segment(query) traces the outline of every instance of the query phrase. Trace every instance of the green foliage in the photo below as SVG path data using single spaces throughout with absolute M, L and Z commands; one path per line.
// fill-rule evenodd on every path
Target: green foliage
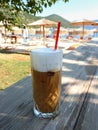
M 19 12 L 12 7 L 7 5 L 5 6 L 7 7 L 4 7 L 0 8 L 0 21 L 2 21 L 4 25 L 7 29 L 10 29 L 9 27 L 11 26 L 9 25 L 21 25 L 25 22 L 23 21 L 27 22 L 26 21 L 22 12 L 23 11 L 19 11 Z
M 17 24 L 22 24 L 22 22 L 23 22 L 27 19 L 25 18 L 24 17 L 21 12 L 26 12 L 30 13 L 34 15 L 36 15 L 37 12 L 41 12 L 43 11 L 43 7 L 48 8 L 46 7 L 51 6 L 57 2 L 59 0 L 0 0 L 0 21 L 3 21 L 4 25 L 6 25 L 6 23 Z M 70 1 L 68 0 L 61 0 L 65 2 Z

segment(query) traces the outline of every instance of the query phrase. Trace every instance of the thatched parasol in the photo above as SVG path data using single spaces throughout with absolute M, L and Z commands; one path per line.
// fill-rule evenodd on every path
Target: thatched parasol
M 46 26 L 50 27 L 51 26 L 57 25 L 57 23 L 53 21 L 43 18 L 43 19 L 38 20 L 32 23 L 28 24 L 28 26 L 40 26 L 41 27 L 42 25 L 43 29 L 43 37 L 45 37 L 45 32 L 44 27 L 48 27 Z
M 84 37 L 84 27 L 85 25 L 94 26 L 95 22 L 90 20 L 84 19 L 80 20 L 78 20 L 71 23 L 72 25 L 77 26 L 82 26 L 83 28 L 82 33 L 83 39 Z

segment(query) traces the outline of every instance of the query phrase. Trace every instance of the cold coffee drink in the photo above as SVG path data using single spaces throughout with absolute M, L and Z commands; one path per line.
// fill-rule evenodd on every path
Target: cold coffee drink
M 61 83 L 61 76 L 62 58 L 62 51 L 60 50 L 55 50 L 48 48 L 42 48 L 40 49 L 32 50 L 31 53 L 31 67 L 33 90 L 34 108 L 34 114 L 39 117 L 43 117 L 47 118 L 48 117 L 52 117 L 56 116 L 59 112 L 59 103 L 60 99 Z

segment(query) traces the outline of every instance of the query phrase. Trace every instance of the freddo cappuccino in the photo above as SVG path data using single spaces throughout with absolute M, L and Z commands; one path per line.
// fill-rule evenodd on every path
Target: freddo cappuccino
M 33 92 L 34 106 L 34 112 L 36 116 L 43 117 L 49 117 L 56 116 L 58 114 L 59 110 L 60 90 L 61 92 L 61 76 L 62 58 L 62 51 L 60 50 L 55 50 L 48 48 L 39 48 L 41 49 L 36 49 L 31 51 L 31 68 Z

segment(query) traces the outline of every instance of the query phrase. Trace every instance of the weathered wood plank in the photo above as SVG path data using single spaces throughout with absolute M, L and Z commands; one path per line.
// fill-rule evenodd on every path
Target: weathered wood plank
M 73 129 L 76 121 L 78 117 L 78 115 L 81 109 L 81 107 L 83 103 L 85 96 L 88 91 L 88 89 L 91 83 L 91 81 L 94 75 L 96 67 L 96 63 L 94 62 L 90 62 L 94 59 L 88 57 L 91 57 L 92 53 L 91 52 L 88 56 L 87 53 L 83 53 L 82 57 L 82 61 L 79 51 L 77 54 L 79 54 L 78 59 L 79 57 L 79 61 L 77 64 L 77 57 L 75 57 L 76 53 L 74 51 L 74 56 L 72 52 L 70 57 L 70 59 L 65 58 L 64 60 L 63 71 L 64 71 L 63 78 L 64 88 L 62 88 L 62 95 L 61 114 L 54 120 L 49 122 L 46 128 L 46 130 L 52 129 L 53 130 L 69 130 Z M 87 59 L 87 61 L 84 60 Z M 73 58 L 73 63 L 72 61 Z M 71 73 L 70 71 L 71 69 Z
M 82 107 L 82 109 L 79 116 L 78 121 L 75 127 L 75 130 L 80 130 L 78 129 L 85 130 L 98 130 L 98 115 L 97 117 L 98 113 L 98 67 L 95 75 L 96 76 L 94 76 L 88 91 L 85 101 Z
M 94 75 L 96 67 L 96 63 L 98 60 L 96 55 L 98 54 L 97 49 L 94 47 L 89 46 L 85 45 L 80 47 L 76 50 L 68 54 L 65 54 L 63 59 L 62 78 L 62 85 L 61 102 L 60 106 L 61 110 L 60 114 L 54 119 L 40 119 L 35 117 L 33 113 L 32 89 L 31 80 L 31 76 L 28 77 L 20 81 L 13 85 L 9 88 L 4 91 L 0 91 L 0 130 L 51 130 L 69 130 L 73 129 L 75 125 L 82 106 L 84 101 L 85 96 L 88 91 L 88 89 L 91 84 L 92 78 Z

